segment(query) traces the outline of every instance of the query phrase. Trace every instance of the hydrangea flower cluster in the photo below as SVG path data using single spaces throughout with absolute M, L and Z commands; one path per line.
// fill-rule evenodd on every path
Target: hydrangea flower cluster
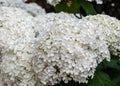
M 13 8 L 1 7 L 0 10 L 0 51 L 1 55 L 0 56 L 0 80 L 2 85 L 0 86 L 27 86 L 27 85 L 31 86 L 35 86 L 34 72 L 32 70 L 31 61 L 34 55 L 34 39 L 35 35 L 34 28 L 35 27 L 32 21 L 33 19 L 33 17 L 25 11 L 17 8 Z
M 87 83 L 89 77 L 93 78 L 97 65 L 105 59 L 108 61 L 110 60 L 110 55 L 109 50 L 115 53 L 112 54 L 119 55 L 120 53 L 120 34 L 119 36 L 120 28 L 120 23 L 117 19 L 110 17 L 106 15 L 102 15 L 88 16 L 82 19 L 78 19 L 71 14 L 63 13 L 51 13 L 34 17 L 30 14 L 29 14 L 27 10 L 22 10 L 19 6 L 18 8 L 6 7 L 0 7 L 0 86 L 7 86 L 5 85 L 12 86 L 44 86 L 53 85 L 62 81 L 66 83 L 71 80 L 76 81 L 80 83 Z
M 35 3 L 30 3 L 28 4 L 24 3 L 24 0 L 0 0 L 0 6 L 11 7 L 15 7 L 20 8 L 25 10 L 32 15 L 35 16 L 42 14 L 45 14 L 45 10 L 41 7 L 39 6 Z
M 48 3 L 53 6 L 55 6 L 61 2 L 61 0 L 46 0 L 47 2 Z
M 63 0 L 47 0 L 47 4 L 48 3 L 53 6 L 55 6 L 61 2 Z M 85 0 L 90 2 L 95 1 L 96 1 L 97 4 L 102 4 L 104 2 L 101 0 Z
M 103 15 L 99 14 L 94 16 L 89 16 L 82 18 L 85 20 L 86 20 L 99 24 L 99 27 L 103 30 L 101 30 L 103 34 L 106 38 L 106 40 L 110 49 L 111 53 L 114 55 L 120 56 L 120 21 L 113 17 L 107 16 L 109 15 Z
M 104 2 L 101 0 L 88 0 L 86 1 L 93 2 L 91 1 L 96 1 L 97 4 L 102 4 Z
M 69 21 L 67 18 L 65 21 L 64 17 L 61 17 L 63 13 L 58 13 L 60 14 L 48 14 L 40 17 L 38 18 L 37 16 L 37 22 L 39 22 L 40 26 L 42 29 L 39 28 L 38 31 L 39 35 L 36 37 L 38 38 L 35 45 L 37 50 L 38 50 L 37 53 L 38 55 L 34 58 L 33 59 L 34 68 L 35 72 L 38 76 L 39 80 L 40 78 L 41 83 L 49 85 L 53 85 L 61 81 L 62 80 L 67 83 L 69 81 L 73 79 L 73 80 L 78 82 L 81 83 L 81 82 L 86 83 L 88 78 L 89 77 L 93 77 L 94 75 L 95 69 L 98 64 L 99 63 L 104 59 L 106 58 L 108 61 L 110 58 L 109 51 L 105 41 L 104 38 L 98 29 L 97 30 L 98 25 L 95 25 L 95 24 L 88 21 L 79 20 L 70 16 L 69 16 Z M 68 15 L 66 14 L 65 14 L 63 15 L 68 17 Z

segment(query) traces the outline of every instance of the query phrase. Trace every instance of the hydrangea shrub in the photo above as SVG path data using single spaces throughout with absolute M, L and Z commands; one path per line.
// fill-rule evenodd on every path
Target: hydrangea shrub
M 72 81 L 78 82 L 80 86 L 82 82 L 86 86 L 101 86 L 116 86 L 119 82 L 119 75 L 115 79 L 110 77 L 109 75 L 104 72 L 107 67 L 117 70 L 117 75 L 119 73 L 120 67 L 118 63 L 119 62 L 118 58 L 112 59 L 111 54 L 115 56 L 120 57 L 120 22 L 118 19 L 102 14 L 93 15 L 89 15 L 80 19 L 79 19 L 72 14 L 62 12 L 58 13 L 46 13 L 41 7 L 34 3 L 26 4 L 21 0 L 16 0 L 14 3 L 13 1 L 1 0 L 0 6 L 0 86 L 44 86 L 55 85 L 61 83 L 61 82 L 68 83 Z M 47 0 L 48 3 L 54 6 L 59 4 L 62 0 Z M 93 12 L 87 11 L 91 9 L 84 8 L 88 14 Z M 96 0 L 97 3 L 101 3 L 101 0 Z M 89 3 L 85 1 L 84 7 Z M 111 63 L 103 61 L 110 61 L 111 59 Z M 88 0 L 90 2 L 94 0 Z

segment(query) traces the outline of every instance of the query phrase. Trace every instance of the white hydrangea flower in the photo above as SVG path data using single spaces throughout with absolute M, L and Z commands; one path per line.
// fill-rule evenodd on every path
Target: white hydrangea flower
M 103 34 L 106 38 L 106 40 L 110 48 L 110 50 L 113 55 L 117 55 L 120 56 L 120 21 L 117 19 L 113 17 L 108 16 L 108 15 L 99 14 L 97 15 L 84 17 L 83 19 L 86 20 L 88 20 L 95 23 L 99 24 L 99 27 L 103 30 L 101 30 Z
M 61 2 L 61 0 L 47 0 L 47 4 L 48 3 L 53 6 L 55 6 Z
M 24 0 L 0 0 L 0 6 L 14 7 L 20 8 L 25 10 L 32 15 L 35 16 L 42 14 L 45 14 L 45 10 L 41 7 L 36 4 L 37 3 L 32 3 L 28 4 L 24 3 Z
M 47 0 L 47 3 L 53 6 L 55 6 L 61 2 L 63 0 Z M 90 2 L 95 1 L 96 1 L 97 4 L 102 4 L 104 2 L 101 0 L 85 0 Z
M 91 1 L 96 1 L 97 4 L 103 4 L 103 1 L 101 0 L 88 0 L 86 1 L 93 2 Z
M 5 7 L 0 7 L 0 49 L 1 53 L 0 60 L 0 82 L 3 82 L 0 84 L 4 84 L 1 86 L 29 86 L 35 86 L 36 83 L 34 71 L 33 71 L 31 62 L 34 55 L 35 50 L 34 47 L 34 40 L 35 36 L 34 27 L 33 17 L 25 11 L 17 8 Z
M 35 3 L 31 3 L 27 4 L 24 4 L 22 7 L 22 4 L 20 8 L 24 9 L 28 11 L 28 13 L 32 14 L 33 16 L 37 16 L 43 14 L 43 15 L 46 14 L 45 9 L 44 9 L 40 6 Z
M 55 85 L 53 84 L 58 83 L 62 80 L 67 83 L 69 80 L 73 79 L 74 81 L 78 81 L 79 83 L 84 82 L 84 83 L 87 82 L 88 77 L 93 77 L 95 70 L 96 66 L 104 59 L 106 58 L 108 61 L 110 58 L 108 47 L 106 44 L 106 42 L 99 29 L 98 30 L 98 25 L 90 22 L 89 21 L 79 20 L 70 16 L 63 14 L 65 13 L 61 13 L 59 14 L 49 14 L 37 17 L 36 19 L 37 23 L 42 28 L 38 28 L 38 36 L 35 38 L 39 38 L 36 41 L 36 47 L 38 56 L 37 56 L 34 58 L 33 59 L 34 70 L 37 75 L 38 75 L 39 81 L 45 85 Z M 70 17 L 66 19 L 62 14 L 65 16 Z
M 111 51 L 117 52 L 115 51 L 120 49 L 119 47 L 120 43 L 120 37 L 119 33 L 120 29 L 120 23 L 117 19 L 104 15 L 89 16 L 84 18 L 80 20 L 73 16 L 66 13 L 60 13 L 58 14 L 52 13 L 35 17 L 32 17 L 27 11 L 16 8 L 8 7 L 1 7 L 0 10 L 0 85 L 4 86 L 8 85 L 9 86 L 42 86 L 53 85 L 60 82 L 62 79 L 66 83 L 72 79 L 80 83 L 84 83 L 87 82 L 89 77 L 93 77 L 97 65 L 105 59 L 110 60 L 110 56 L 108 46 L 110 46 Z

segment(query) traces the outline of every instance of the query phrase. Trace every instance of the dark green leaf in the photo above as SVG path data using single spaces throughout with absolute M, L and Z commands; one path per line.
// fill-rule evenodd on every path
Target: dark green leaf
M 119 77 L 117 77 L 112 80 L 115 85 L 116 83 L 116 86 L 119 86 L 120 84 L 120 75 L 117 76 Z
M 120 70 L 120 65 L 118 65 L 118 60 L 110 60 L 112 61 L 108 62 L 107 66 L 108 64 L 108 67 L 114 68 Z
M 111 61 L 109 62 L 105 62 L 105 66 L 111 68 L 115 69 L 120 70 L 120 65 L 119 63 L 118 65 L 119 61 L 118 59 L 111 59 Z
M 93 79 L 89 81 L 88 86 L 115 86 L 111 80 L 110 79 L 109 75 L 101 71 L 96 71 L 95 75 Z
M 80 4 L 76 2 L 78 1 L 77 0 L 73 0 L 73 1 L 70 7 L 68 7 L 66 3 L 68 2 L 66 1 L 64 1 L 57 5 L 56 4 L 55 11 L 58 12 L 62 12 L 60 11 L 71 13 L 78 13 L 79 11 Z
M 79 3 L 81 3 L 81 7 L 84 9 L 88 16 L 89 15 L 95 15 L 96 13 L 95 9 L 94 9 L 92 4 L 91 3 L 84 0 L 79 0 Z
M 96 14 L 96 13 L 95 9 L 94 9 L 92 4 L 84 0 L 73 0 L 73 1 L 70 7 L 68 7 L 66 3 L 67 3 L 67 0 L 63 0 L 60 4 L 56 5 L 55 10 L 57 12 L 62 12 L 60 11 L 71 13 L 75 13 L 73 14 L 81 12 L 80 11 L 80 7 L 82 7 L 84 11 L 85 11 L 87 15 L 92 15 Z

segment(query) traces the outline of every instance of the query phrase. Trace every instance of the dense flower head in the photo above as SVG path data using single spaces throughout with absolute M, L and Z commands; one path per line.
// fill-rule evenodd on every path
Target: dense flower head
M 93 2 L 91 1 L 96 1 L 97 4 L 102 4 L 104 2 L 101 0 L 88 0 L 86 1 Z
M 86 20 L 99 24 L 99 27 L 103 30 L 101 30 L 103 34 L 106 38 L 107 43 L 109 46 L 109 48 L 112 54 L 115 55 L 119 55 L 120 57 L 120 21 L 117 19 L 113 17 L 111 17 L 107 15 L 101 14 L 99 14 L 97 15 L 84 17 L 83 19 Z
M 42 14 L 45 14 L 45 10 L 41 7 L 39 6 L 35 3 L 30 3 L 28 4 L 24 3 L 24 0 L 0 0 L 0 6 L 13 7 L 15 7 L 20 8 L 25 10 L 32 15 L 35 16 Z
M 47 0 L 47 3 L 53 6 L 55 6 L 61 2 L 63 0 Z M 95 1 L 96 1 L 97 4 L 102 4 L 104 2 L 101 0 L 85 0 L 90 2 Z
M 34 86 L 36 82 L 34 78 L 34 74 L 32 70 L 31 62 L 32 58 L 34 55 L 34 36 L 35 38 L 34 27 L 35 27 L 33 21 L 33 17 L 25 11 L 17 8 L 5 7 L 1 7 L 0 10 L 0 55 L 0 81 L 2 85 L 3 86 L 7 85 L 8 86 L 25 86 L 29 85 L 30 86 Z
M 39 81 L 45 85 L 55 85 L 53 84 L 58 83 L 62 80 L 67 83 L 68 81 L 72 80 L 76 81 L 80 83 L 83 82 L 83 83 L 87 82 L 88 77 L 93 77 L 95 70 L 95 69 L 100 62 L 104 59 L 106 58 L 108 61 L 110 58 L 109 51 L 105 41 L 104 42 L 104 38 L 97 27 L 98 27 L 98 25 L 90 22 L 89 21 L 79 20 L 68 15 L 63 13 L 55 14 L 51 13 L 53 14 L 45 14 L 47 15 L 37 17 L 37 22 L 41 28 L 38 29 L 38 34 L 36 38 L 38 38 L 35 43 L 35 44 L 37 51 L 36 53 L 39 54 L 34 58 L 33 59 L 33 63 L 34 67 L 33 67 L 35 72 L 38 76 Z M 64 18 L 62 14 L 63 14 L 70 18 L 68 19 L 66 19 Z
M 62 81 L 66 83 L 71 80 L 81 83 L 87 83 L 89 77 L 93 78 L 95 70 L 99 63 L 105 59 L 110 60 L 110 55 L 109 50 L 115 55 L 120 55 L 120 24 L 119 20 L 109 16 L 105 15 L 100 15 L 100 14 L 92 16 L 88 16 L 81 19 L 77 19 L 74 15 L 66 13 L 60 12 L 62 13 L 51 13 L 34 17 L 26 10 L 23 10 L 19 8 L 7 7 L 0 7 L 0 86 L 7 86 L 5 85 L 12 86 L 44 86 L 53 85 Z
M 47 0 L 47 4 L 48 3 L 53 6 L 55 6 L 61 2 L 61 0 Z

